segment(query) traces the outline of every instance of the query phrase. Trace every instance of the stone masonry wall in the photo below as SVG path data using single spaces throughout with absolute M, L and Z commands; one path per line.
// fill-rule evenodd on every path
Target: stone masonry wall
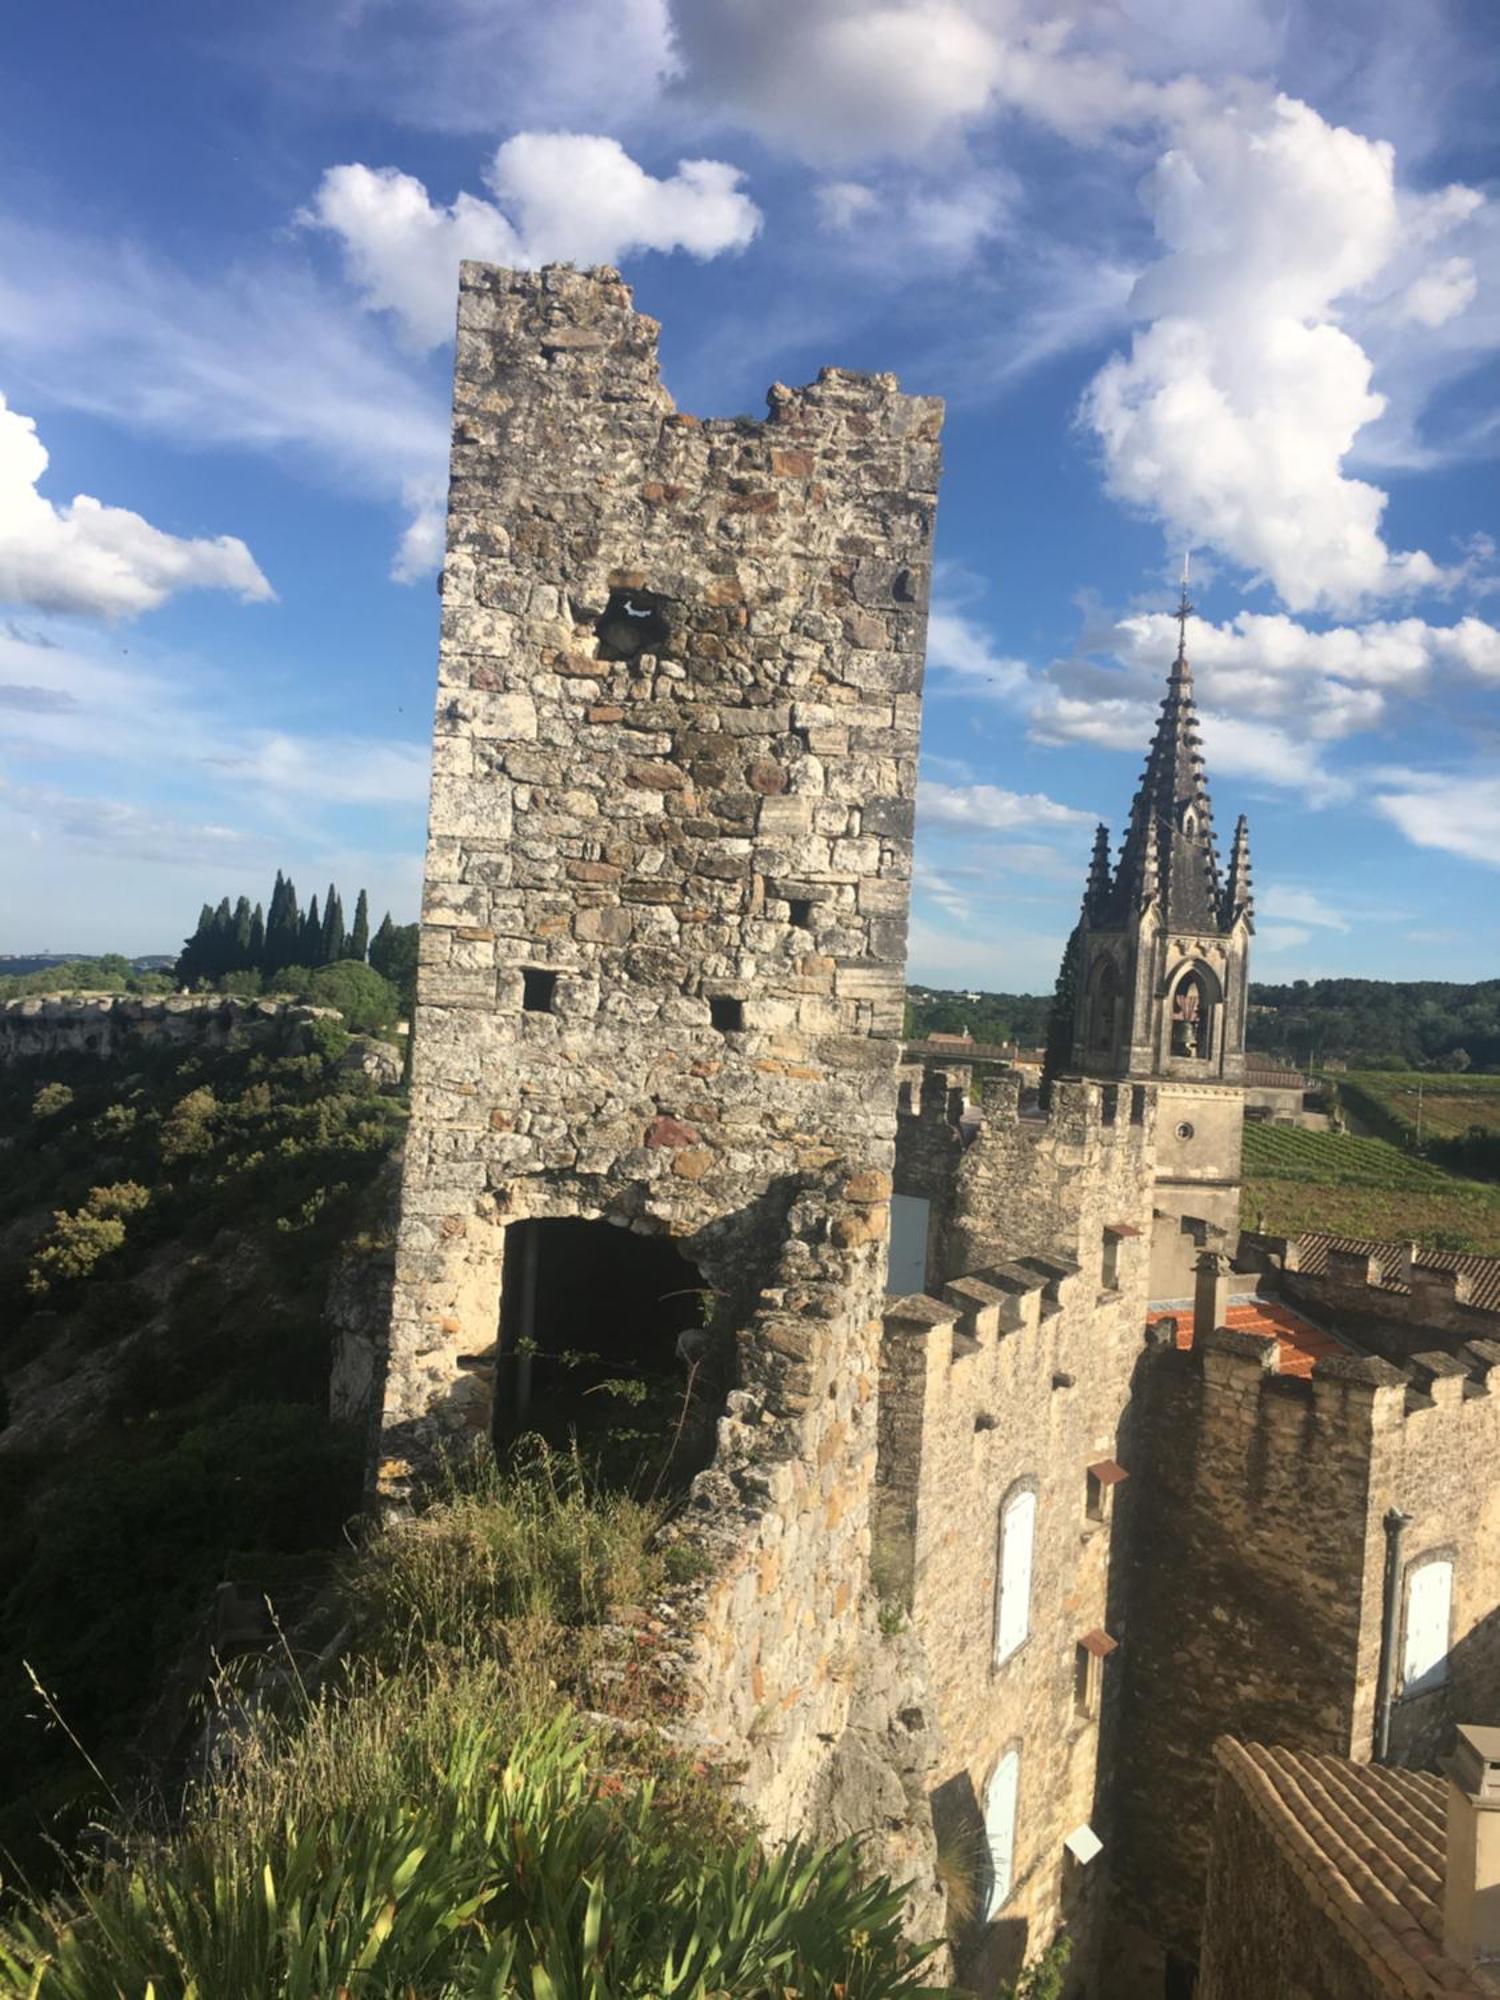
M 59 1054 L 112 1055 L 126 1042 L 165 1043 L 193 1040 L 220 1047 L 237 1034 L 294 1035 L 305 1024 L 320 1018 L 337 1019 L 336 1011 L 280 1000 L 197 994 L 149 996 L 108 994 L 36 995 L 0 1003 L 0 1065 Z
M 1212 1746 L 1220 1733 L 1367 1760 L 1372 1753 L 1381 1633 L 1386 1510 L 1398 1506 L 1413 1516 L 1405 1554 L 1407 1568 L 1426 1554 L 1450 1550 L 1456 1558 L 1451 1680 L 1447 1690 L 1397 1704 L 1392 1745 L 1404 1761 L 1422 1761 L 1438 1748 L 1455 1699 L 1493 1711 L 1497 1698 L 1497 1607 L 1500 1603 L 1500 1498 L 1478 1473 L 1500 1450 L 1500 1350 L 1471 1349 L 1462 1364 L 1437 1355 L 1406 1376 L 1383 1360 L 1350 1356 L 1319 1360 L 1308 1382 L 1278 1375 L 1274 1344 L 1221 1328 L 1186 1353 L 1162 1345 L 1145 1362 L 1126 1449 L 1141 1468 L 1128 1609 L 1118 1924 L 1112 1941 L 1121 2000 L 1159 1993 L 1161 1950 L 1196 1957 L 1214 1784 Z
M 506 1224 L 527 1216 L 600 1216 L 676 1237 L 742 1321 L 774 1263 L 796 1175 L 840 1156 L 855 1170 L 891 1169 L 914 777 L 941 406 L 899 394 L 893 378 L 827 371 L 805 390 L 772 389 L 767 422 L 703 421 L 675 412 L 656 375 L 655 330 L 613 271 L 517 274 L 471 265 L 461 275 L 450 518 L 409 1139 L 385 1407 L 389 1485 L 443 1436 L 484 1426 L 490 1392 L 461 1359 L 493 1346 Z M 548 1011 L 523 1007 L 525 968 L 555 975 Z M 652 647 L 627 658 L 633 612 L 651 610 Z
M 979 1841 L 985 1791 L 1000 1757 L 1018 1748 L 1020 1777 L 1013 1891 L 992 1925 L 969 1936 L 959 1970 L 982 1990 L 1007 1977 L 1065 1921 L 1077 1948 L 1076 1975 L 1091 1981 L 1104 1860 L 1082 1870 L 1066 1858 L 1064 1838 L 1088 1822 L 1111 1844 L 1100 1747 L 1112 1737 L 1118 1660 L 1104 1659 L 1097 1680 L 1103 1700 L 1075 1701 L 1077 1647 L 1115 1635 L 1110 1549 L 1131 1482 L 1105 1486 L 1100 1519 L 1089 1515 L 1089 1467 L 1124 1458 L 1120 1429 L 1144 1323 L 1151 1180 L 1149 1091 L 1133 1125 L 1129 1090 L 1114 1097 L 1111 1122 L 1098 1085 L 1060 1085 L 1050 1119 L 1018 1117 L 1018 1079 L 1004 1076 L 985 1087 L 983 1128 L 953 1168 L 949 1255 L 983 1251 L 988 1260 L 932 1287 L 934 1296 L 893 1301 L 888 1308 L 882 1360 L 877 1558 L 882 1584 L 927 1641 L 930 1683 L 941 1739 L 936 1806 L 950 1839 Z M 994 1645 L 1000 1513 L 1007 1497 L 1026 1486 L 1037 1494 L 1028 1637 L 998 1665 Z M 1104 1219 L 1121 1225 L 1114 1286 L 1102 1283 Z M 945 1117 L 946 1080 L 930 1077 L 926 1120 Z M 902 1161 L 916 1159 L 904 1118 Z
M 596 1220 L 675 1240 L 716 1296 L 715 1337 L 727 1336 L 730 1388 L 713 1461 L 694 1483 L 680 1531 L 701 1543 L 709 1573 L 674 1609 L 693 1730 L 744 1769 L 747 1792 L 772 1835 L 806 1831 L 849 1797 L 840 1772 L 872 1754 L 899 1795 L 926 1752 L 916 1723 L 896 1743 L 895 1709 L 914 1715 L 917 1695 L 871 1697 L 858 1665 L 874 1622 L 868 1586 L 876 1352 L 887 1243 L 919 705 L 941 408 L 882 377 L 828 370 L 806 389 L 773 388 L 765 424 L 677 414 L 656 375 L 656 333 L 614 271 L 513 273 L 467 264 L 461 277 L 449 531 L 412 1094 L 384 1404 L 383 1489 L 397 1497 L 442 1441 L 487 1427 L 507 1232 L 531 1217 Z M 919 1782 L 909 1850 L 931 1857 Z M 610 1301 L 601 1298 L 594 1338 L 607 1349 Z

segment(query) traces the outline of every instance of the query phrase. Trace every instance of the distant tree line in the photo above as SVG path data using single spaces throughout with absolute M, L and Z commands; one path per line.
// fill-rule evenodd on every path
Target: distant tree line
M 175 965 L 177 985 L 235 990 L 300 990 L 315 969 L 345 963 L 367 964 L 395 987 L 409 1008 L 415 980 L 417 925 L 396 926 L 388 912 L 371 936 L 368 897 L 363 887 L 357 894 L 352 925 L 346 927 L 343 900 L 337 886 L 330 882 L 321 909 L 315 893 L 304 912 L 293 880 L 278 870 L 268 909 L 242 895 L 233 906 L 226 895 L 216 907 L 205 902 L 195 930 Z
M 1281 985 L 1251 984 L 1246 1046 L 1310 1068 L 1341 1061 L 1354 1068 L 1500 1072 L 1500 978 L 1471 984 L 1350 979 L 1325 979 Z

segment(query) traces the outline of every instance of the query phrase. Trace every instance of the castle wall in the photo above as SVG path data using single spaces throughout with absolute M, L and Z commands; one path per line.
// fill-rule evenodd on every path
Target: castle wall
M 519 1368 L 496 1367 L 507 1237 L 531 1219 L 587 1219 L 675 1241 L 713 1294 L 711 1369 L 731 1384 L 712 1462 L 693 1485 L 682 1531 L 700 1541 L 708 1577 L 682 1592 L 676 1618 L 692 1728 L 738 1764 L 769 1832 L 806 1832 L 839 1791 L 842 1751 L 887 1727 L 854 1699 L 872 1614 L 867 1586 L 876 1350 L 888 1228 L 916 750 L 941 405 L 900 394 L 893 378 L 828 371 L 806 389 L 773 388 L 767 422 L 703 421 L 675 412 L 656 374 L 656 333 L 614 271 L 518 274 L 465 264 L 461 281 L 449 525 L 412 1095 L 384 1405 L 382 1488 L 398 1498 L 446 1440 L 485 1432 Z M 599 1297 L 587 1343 L 609 1351 L 610 1298 Z
M 1500 1560 L 1490 1483 L 1474 1475 L 1500 1450 L 1500 1394 L 1490 1393 L 1491 1357 L 1477 1353 L 1450 1373 L 1415 1373 L 1425 1390 L 1384 1361 L 1351 1357 L 1318 1361 L 1309 1382 L 1278 1376 L 1274 1344 L 1221 1328 L 1186 1353 L 1159 1347 L 1146 1360 L 1123 1448 L 1140 1468 L 1128 1603 L 1117 1920 L 1112 1940 L 1120 1999 L 1159 1994 L 1164 1949 L 1193 1960 L 1202 1910 L 1213 1787 L 1212 1743 L 1220 1733 L 1367 1760 L 1373 1749 L 1388 1508 L 1410 1513 L 1403 1571 L 1436 1551 L 1456 1556 L 1453 1644 L 1447 1688 L 1398 1702 L 1392 1724 L 1397 1759 L 1418 1764 L 1433 1756 L 1461 1703 L 1478 1702 L 1490 1714 L 1500 1700 L 1494 1648 Z
M 768 422 L 704 422 L 675 412 L 656 374 L 655 330 L 613 272 L 518 274 L 466 265 L 460 293 L 452 480 L 413 1086 L 386 1408 L 387 1456 L 416 1462 L 436 1438 L 487 1423 L 489 1392 L 461 1363 L 494 1343 L 506 1224 L 526 1216 L 601 1216 L 675 1236 L 742 1318 L 781 1235 L 790 1177 L 837 1157 L 884 1172 L 891 1166 L 917 727 L 940 406 L 898 394 L 893 378 L 827 372 L 809 389 L 773 389 Z M 615 658 L 611 630 L 631 635 L 624 600 L 652 613 L 653 651 Z M 550 1007 L 527 1011 L 525 969 L 554 975 Z
M 276 999 L 256 999 L 206 994 L 136 995 L 31 995 L 0 1004 L 0 1066 L 64 1053 L 109 1057 L 127 1045 L 170 1045 L 191 1041 L 222 1048 L 236 1037 L 284 1038 L 293 1044 L 316 1019 L 338 1020 L 336 1010 Z M 399 1080 L 400 1057 L 394 1053 L 383 1080 Z
M 942 1748 L 933 1805 L 942 1841 L 974 1858 L 989 1778 L 1008 1749 L 1020 1754 L 1013 1891 L 989 1926 L 971 1926 L 959 1953 L 960 1974 L 986 1991 L 1067 1923 L 1087 1977 L 1110 1841 L 1100 1748 L 1113 1729 L 1115 1663 L 1103 1657 L 1080 1706 L 1074 1682 L 1082 1640 L 1107 1653 L 1115 1624 L 1110 1551 L 1119 1520 L 1128 1518 L 1128 1481 L 1100 1483 L 1097 1518 L 1090 1518 L 1089 1469 L 1121 1457 L 1120 1428 L 1144 1316 L 1150 1197 L 1150 1102 L 1143 1091 L 1140 1123 L 1130 1123 L 1130 1091 L 1115 1096 L 1115 1121 L 1104 1123 L 1105 1093 L 1097 1085 L 1059 1085 L 1050 1119 L 1020 1118 L 1014 1076 L 987 1082 L 982 1130 L 952 1167 L 947 1255 L 966 1275 L 935 1276 L 931 1296 L 894 1301 L 887 1312 L 881 1379 L 877 1565 L 882 1586 L 925 1638 Z M 1000 1516 L 1008 1497 L 1025 1488 L 1037 1496 L 1027 1638 L 997 1663 L 995 1633 Z M 1064 1839 L 1088 1823 L 1106 1839 L 1106 1857 L 1083 1868 L 1065 1854 Z M 944 1079 L 930 1077 L 925 1107 L 934 1158 L 948 1109 Z M 1114 1284 L 1104 1286 L 1102 1235 L 1106 1219 L 1136 1232 L 1116 1239 Z M 902 1160 L 910 1167 L 922 1151 L 903 1119 Z

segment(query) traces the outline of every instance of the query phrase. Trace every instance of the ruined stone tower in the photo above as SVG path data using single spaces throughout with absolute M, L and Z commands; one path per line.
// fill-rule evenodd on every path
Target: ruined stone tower
M 671 1364 L 701 1343 L 701 1293 L 731 1346 L 772 1279 L 805 1178 L 835 1166 L 864 1177 L 874 1316 L 893 1143 L 919 706 L 942 406 L 899 393 L 894 378 L 826 370 L 809 388 L 772 388 L 767 420 L 703 421 L 676 411 L 657 374 L 656 331 L 613 270 L 516 273 L 469 263 L 461 271 L 448 538 L 412 1099 L 383 1420 L 388 1488 L 445 1438 L 545 1414 L 553 1353 L 583 1347 Z M 744 1352 L 725 1357 L 726 1380 L 745 1379 Z M 841 1221 L 850 1252 L 861 1224 Z
M 1189 606 L 1185 590 L 1179 612 L 1179 647 L 1117 866 L 1111 872 L 1107 828 L 1099 827 L 1080 921 L 1073 1068 L 1085 1076 L 1158 1082 L 1156 1174 L 1151 1275 L 1152 1297 L 1177 1298 L 1192 1293 L 1196 1260 L 1202 1250 L 1232 1251 L 1237 1241 L 1243 1108 L 1243 1063 L 1249 944 L 1253 923 L 1247 822 L 1241 816 L 1234 835 L 1227 881 L 1220 876 L 1186 637 Z

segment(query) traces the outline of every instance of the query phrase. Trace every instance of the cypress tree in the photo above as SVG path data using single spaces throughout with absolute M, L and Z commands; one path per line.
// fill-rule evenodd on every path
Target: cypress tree
M 248 953 L 248 963 L 250 968 L 258 971 L 263 969 L 266 957 L 266 922 L 262 906 L 258 901 L 254 908 L 251 919 Z
M 395 947 L 396 931 L 390 913 L 386 912 L 370 944 L 368 960 L 372 967 L 386 977 Z
M 334 884 L 330 883 L 325 904 L 322 931 L 322 963 L 331 964 L 343 957 L 346 937 L 341 900 Z
M 241 895 L 236 904 L 233 915 L 233 962 L 226 970 L 247 970 L 253 963 L 251 950 L 252 928 L 252 913 L 248 898 Z
M 1081 925 L 1070 934 L 1061 962 L 1048 1017 L 1039 1099 L 1043 1109 L 1050 1108 L 1053 1082 L 1069 1068 L 1072 1056 L 1077 998 L 1077 986 L 1082 936 Z
M 314 893 L 302 922 L 298 962 L 309 967 L 315 967 L 323 963 L 322 954 L 323 928 L 319 912 L 318 898 Z
M 206 901 L 202 906 L 195 931 L 185 942 L 184 949 L 174 969 L 174 979 L 179 986 L 189 986 L 204 974 L 213 922 L 213 909 Z
M 278 971 L 298 961 L 302 942 L 300 917 L 296 889 L 289 876 L 284 883 L 280 912 L 274 923 L 268 925 L 267 950 L 267 970 Z
M 368 957 L 369 939 L 368 899 L 366 891 L 362 888 L 358 894 L 353 925 L 346 948 L 346 956 L 363 963 Z
M 215 979 L 233 968 L 235 944 L 235 921 L 229 900 L 226 895 L 214 911 L 209 940 L 208 964 L 206 970 L 209 976 Z

